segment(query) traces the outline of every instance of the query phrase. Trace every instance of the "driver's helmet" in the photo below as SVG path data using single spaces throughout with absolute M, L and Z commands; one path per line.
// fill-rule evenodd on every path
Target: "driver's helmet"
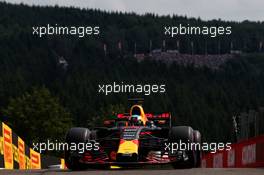
M 143 125 L 142 117 L 139 115 L 132 115 L 130 119 L 130 121 L 132 125 L 139 126 Z

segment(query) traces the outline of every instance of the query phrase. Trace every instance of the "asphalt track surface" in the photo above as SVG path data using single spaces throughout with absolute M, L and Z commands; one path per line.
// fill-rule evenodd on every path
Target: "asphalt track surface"
M 260 169 L 252 168 L 233 168 L 235 169 L 227 168 L 221 168 L 217 169 L 213 168 L 194 168 L 192 169 L 176 169 L 178 170 L 170 169 L 143 169 L 121 170 L 95 170 L 77 171 L 73 172 L 68 170 L 18 170 L 0 170 L 0 175 L 28 175 L 26 174 L 33 175 L 149 175 L 202 175 L 264 175 L 264 168 L 258 168 Z

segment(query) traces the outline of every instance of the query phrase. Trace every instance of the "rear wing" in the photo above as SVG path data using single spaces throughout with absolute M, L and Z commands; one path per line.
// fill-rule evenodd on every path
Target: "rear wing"
M 150 120 L 154 122 L 155 124 L 155 125 L 159 126 L 163 126 L 165 125 L 170 127 L 172 126 L 171 113 L 167 112 L 168 113 L 154 114 L 149 113 L 145 114 L 148 120 Z
M 119 124 L 117 123 L 122 124 L 123 121 L 123 125 L 128 125 L 128 123 L 130 115 L 127 113 L 124 114 L 116 114 L 118 115 L 114 116 L 114 119 L 105 120 L 104 122 L 104 126 L 107 127 L 114 127 L 118 125 Z
M 145 114 L 147 118 L 149 121 L 153 121 L 156 126 L 167 126 L 171 127 L 172 125 L 171 117 L 171 113 L 167 113 L 169 112 L 165 113 L 157 114 L 147 113 Z M 106 120 L 104 121 L 104 125 L 110 127 L 115 126 L 117 122 L 121 122 L 123 121 L 124 123 L 128 121 L 129 121 L 130 115 L 127 113 L 123 113 L 125 114 L 117 114 L 115 119 L 110 120 Z

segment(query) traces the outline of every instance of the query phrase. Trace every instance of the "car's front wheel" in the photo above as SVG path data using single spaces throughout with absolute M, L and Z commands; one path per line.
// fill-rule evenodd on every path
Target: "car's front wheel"
M 66 142 L 69 146 L 69 148 L 71 144 L 75 144 L 77 145 L 81 143 L 86 143 L 89 141 L 91 132 L 90 131 L 90 130 L 86 128 L 74 127 L 76 128 L 72 128 L 67 132 L 66 137 Z M 65 163 L 68 169 L 75 170 L 81 170 L 85 168 L 85 166 L 79 162 L 80 157 L 79 156 L 78 151 L 80 150 L 65 150 Z
M 178 148 L 180 145 L 179 143 L 183 144 L 187 144 L 186 145 L 194 142 L 194 138 L 193 129 L 189 126 L 178 126 L 176 127 L 172 127 L 169 133 L 169 142 L 171 143 L 178 144 Z M 179 160 L 175 162 L 172 163 L 173 168 L 190 168 L 195 167 L 196 162 L 196 158 L 195 151 L 185 149 L 187 150 L 178 150 L 178 154 L 180 152 L 182 153 L 181 160 Z M 188 160 L 183 160 L 186 158 Z M 170 156 L 174 156 L 176 155 L 172 155 Z

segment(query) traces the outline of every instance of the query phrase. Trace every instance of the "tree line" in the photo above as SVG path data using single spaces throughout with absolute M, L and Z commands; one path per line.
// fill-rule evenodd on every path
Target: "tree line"
M 0 3 L 0 105 L 2 120 L 6 120 L 22 138 L 28 141 L 36 140 L 40 141 L 52 136 L 52 139 L 63 139 L 63 133 L 72 126 L 80 126 L 89 127 L 101 125 L 103 120 L 114 113 L 127 111 L 127 99 L 132 96 L 142 96 L 142 94 L 113 94 L 106 96 L 98 93 L 98 84 L 110 84 L 114 81 L 117 82 L 147 84 L 166 84 L 166 93 L 146 96 L 144 106 L 147 112 L 172 112 L 174 125 L 190 125 L 202 131 L 205 141 L 221 141 L 225 142 L 233 140 L 232 115 L 262 106 L 264 102 L 264 67 L 263 54 L 257 54 L 259 41 L 263 39 L 264 23 L 245 21 L 241 23 L 216 20 L 209 21 L 181 16 L 159 16 L 151 14 L 141 15 L 130 13 L 105 12 L 97 10 L 56 7 L 29 7 L 25 5 L 12 5 L 5 3 Z M 154 62 L 147 59 L 139 63 L 132 57 L 135 41 L 139 51 L 145 52 L 149 51 L 149 41 L 153 40 L 153 48 L 159 48 L 164 39 L 161 31 L 164 25 L 179 24 L 212 25 L 233 26 L 233 35 L 229 38 L 225 37 L 214 39 L 197 36 L 192 36 L 179 38 L 182 44 L 181 52 L 188 52 L 189 48 L 188 42 L 193 41 L 199 43 L 207 42 L 208 53 L 216 53 L 217 43 L 220 39 L 223 44 L 222 52 L 229 50 L 230 41 L 234 42 L 234 47 L 242 48 L 245 41 L 248 54 L 242 55 L 227 63 L 218 71 L 214 71 L 208 68 L 195 68 L 191 65 L 185 67 L 176 64 L 168 65 L 161 62 Z M 104 29 L 100 37 L 81 38 L 66 36 L 52 36 L 40 38 L 32 36 L 32 26 L 41 25 L 47 23 L 65 25 L 99 25 Z M 68 65 L 66 69 L 61 67 L 58 61 L 59 57 L 64 57 Z M 122 40 L 124 53 L 120 55 L 116 44 Z M 104 55 L 102 43 L 106 43 L 110 54 Z M 173 48 L 174 40 L 166 39 L 168 48 Z M 196 53 L 203 53 L 203 48 L 196 47 Z

